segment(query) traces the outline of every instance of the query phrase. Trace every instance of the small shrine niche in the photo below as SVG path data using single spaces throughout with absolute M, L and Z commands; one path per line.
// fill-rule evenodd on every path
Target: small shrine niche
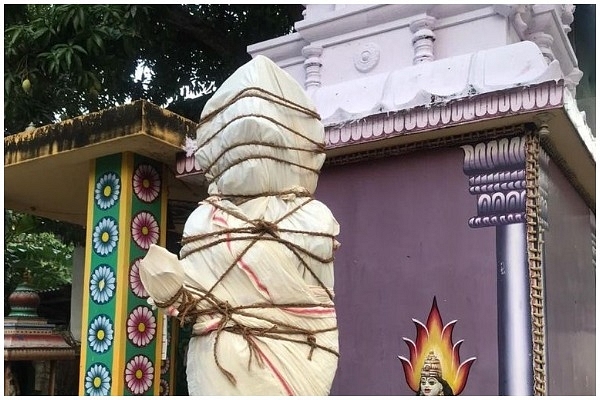
M 40 395 L 45 396 L 61 394 L 57 386 L 56 376 L 59 368 L 63 370 L 62 363 L 76 364 L 78 348 L 74 343 L 69 343 L 68 338 L 53 324 L 38 315 L 38 308 L 40 304 L 40 297 L 36 289 L 31 286 L 25 279 L 8 298 L 10 313 L 4 320 L 4 396 L 33 395 Z

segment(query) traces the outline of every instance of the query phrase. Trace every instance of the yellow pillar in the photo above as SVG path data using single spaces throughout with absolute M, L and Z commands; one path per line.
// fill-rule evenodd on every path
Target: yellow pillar
M 166 210 L 167 198 L 163 164 L 132 153 L 127 152 L 103 157 L 92 161 L 89 176 L 87 233 L 85 267 L 83 290 L 82 334 L 79 395 L 147 395 L 170 394 L 161 392 L 161 365 L 164 373 L 168 363 L 162 360 L 163 316 L 147 304 L 147 296 L 138 274 L 139 260 L 143 258 L 151 244 L 166 245 Z

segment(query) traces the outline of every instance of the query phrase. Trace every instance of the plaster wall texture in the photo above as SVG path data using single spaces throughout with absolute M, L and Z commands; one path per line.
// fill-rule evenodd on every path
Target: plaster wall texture
M 511 39 L 507 32 L 508 23 L 507 19 L 497 14 L 494 14 L 486 16 L 482 16 L 467 23 L 455 24 L 440 27 L 434 30 L 436 37 L 434 44 L 434 53 L 436 59 L 441 59 L 498 47 L 518 42 Z
M 406 27 L 367 36 L 352 40 L 334 44 L 325 48 L 322 57 L 322 86 L 333 85 L 341 82 L 350 81 L 406 67 L 411 66 L 413 49 L 411 42 L 412 35 L 407 26 Z M 354 57 L 359 57 L 363 47 L 372 43 L 376 44 L 380 51 L 379 61 L 372 70 L 365 73 L 358 70 L 355 66 Z
M 548 374 L 548 395 L 554 396 L 575 395 L 596 395 L 596 270 L 593 263 L 592 242 L 592 235 L 595 231 L 590 222 L 590 211 L 553 162 L 549 167 L 548 223 L 549 227 L 545 237 L 546 265 L 545 273 L 546 301 L 547 352 Z
M 337 166 L 326 166 L 322 171 L 315 197 L 329 206 L 342 228 L 339 238 L 341 246 L 335 255 L 335 286 L 341 356 L 331 395 L 413 395 L 405 381 L 403 370 L 397 356 L 408 356 L 408 348 L 402 337 L 416 339 L 416 330 L 413 318 L 425 323 L 435 295 L 444 325 L 457 318 L 452 341 L 464 340 L 460 352 L 462 362 L 470 357 L 476 357 L 463 395 L 498 395 L 498 363 L 495 228 L 471 229 L 467 221 L 476 211 L 476 198 L 468 193 L 468 178 L 463 172 L 463 151 L 459 148 L 425 151 L 387 158 Z

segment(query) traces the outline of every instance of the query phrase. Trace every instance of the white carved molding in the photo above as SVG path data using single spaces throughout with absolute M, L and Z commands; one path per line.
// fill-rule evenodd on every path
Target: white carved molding
M 361 72 L 367 72 L 371 70 L 378 64 L 380 56 L 380 48 L 376 43 L 370 42 L 362 45 L 354 55 L 354 65 L 357 70 Z
M 526 33 L 528 29 L 529 24 L 531 20 L 531 5 L 511 5 L 507 11 L 507 14 L 509 14 L 509 18 L 519 37 L 523 40 L 526 38 Z
M 435 40 L 435 35 L 433 30 L 436 20 L 436 18 L 430 16 L 426 16 L 410 22 L 410 29 L 413 34 L 412 42 L 414 50 L 413 64 L 418 64 L 424 62 L 429 62 L 434 60 L 434 51 L 433 44 Z
M 496 118 L 523 112 L 541 111 L 562 106 L 564 89 L 563 83 L 546 82 L 538 85 L 506 91 L 501 91 L 480 95 L 446 104 L 435 104 L 428 107 L 421 107 L 389 113 L 373 115 L 357 121 L 340 126 L 336 125 L 327 127 L 325 131 L 325 142 L 327 148 L 335 148 L 380 140 L 388 138 L 474 122 L 480 120 Z
M 304 64 L 305 72 L 305 88 L 310 94 L 315 89 L 321 87 L 321 74 L 322 62 L 321 57 L 323 50 L 322 46 L 314 45 L 310 45 L 303 47 L 302 54 L 305 58 Z

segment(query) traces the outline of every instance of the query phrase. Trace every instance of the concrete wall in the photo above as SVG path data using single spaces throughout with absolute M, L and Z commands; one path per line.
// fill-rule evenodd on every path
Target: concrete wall
M 496 287 L 495 228 L 471 229 L 466 222 L 476 213 L 476 197 L 469 194 L 467 179 L 462 170 L 463 152 L 460 148 L 442 149 L 324 168 L 321 173 L 316 198 L 328 205 L 341 225 L 340 248 L 336 254 L 336 303 L 340 336 L 340 362 L 331 395 L 413 395 L 406 382 L 398 355 L 409 357 L 408 348 L 401 338 L 415 339 L 416 331 L 413 318 L 425 323 L 435 295 L 444 325 L 457 318 L 453 336 L 453 342 L 464 339 L 461 349 L 461 361 L 473 356 L 477 358 L 473 366 L 463 395 L 498 395 L 498 367 Z
M 549 175 L 548 219 L 549 227 L 546 238 L 546 274 L 545 279 L 546 293 L 547 333 L 548 391 L 548 395 L 596 395 L 596 270 L 593 264 L 592 243 L 592 232 L 589 209 L 563 175 L 554 164 L 550 162 Z

